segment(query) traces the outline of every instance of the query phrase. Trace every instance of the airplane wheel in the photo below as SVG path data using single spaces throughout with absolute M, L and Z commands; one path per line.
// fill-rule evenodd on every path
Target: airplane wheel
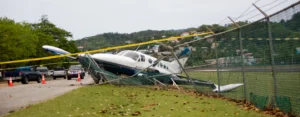
M 37 83 L 41 83 L 41 78 L 40 75 L 37 79 Z

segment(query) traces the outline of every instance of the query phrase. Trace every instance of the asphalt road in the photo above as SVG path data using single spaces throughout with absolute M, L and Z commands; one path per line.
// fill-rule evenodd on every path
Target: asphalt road
M 29 84 L 24 85 L 19 83 L 15 83 L 13 87 L 8 87 L 6 82 L 3 86 L 3 82 L 1 85 L 0 90 L 0 116 L 4 116 L 10 112 L 26 107 L 30 105 L 45 101 L 61 95 L 65 93 L 86 85 L 94 83 L 92 79 L 89 75 L 86 75 L 84 79 L 79 82 L 76 81 L 76 77 L 71 80 L 62 79 L 52 80 L 46 81 L 46 84 L 41 84 L 34 82 L 32 82 Z

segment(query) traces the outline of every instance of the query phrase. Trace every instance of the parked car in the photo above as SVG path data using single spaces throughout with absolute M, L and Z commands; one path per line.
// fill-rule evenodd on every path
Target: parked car
M 38 71 L 34 71 L 33 68 L 32 68 L 28 66 L 24 67 L 20 67 L 14 70 L 10 71 L 5 71 L 3 74 L 3 80 L 7 80 L 9 81 L 11 77 L 13 82 L 18 81 L 16 82 L 21 81 L 22 84 L 28 84 L 30 80 L 31 81 L 37 81 L 37 83 L 41 83 L 42 76 L 40 72 Z
M 66 79 L 66 72 L 64 68 L 62 67 L 56 67 L 55 69 L 54 67 L 53 75 L 53 79 L 56 80 L 56 78 L 60 77 Z
M 54 70 L 49 70 L 49 74 L 48 72 L 49 76 L 53 76 Z
M 37 66 L 36 71 L 42 72 L 40 73 L 42 74 L 46 77 L 50 76 L 49 73 L 49 71 L 47 67 L 38 67 Z
M 67 77 L 68 75 L 68 80 L 71 80 L 73 78 L 77 78 L 78 76 L 78 74 L 80 74 L 80 78 L 83 79 L 84 79 L 85 74 L 84 70 L 81 65 L 71 65 L 68 70 L 68 74 Z

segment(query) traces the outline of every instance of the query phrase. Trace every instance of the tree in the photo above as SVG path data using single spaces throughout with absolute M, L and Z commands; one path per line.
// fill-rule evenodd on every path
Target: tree
M 21 59 L 27 58 L 36 54 L 36 45 L 38 41 L 38 39 L 32 30 L 29 24 L 27 23 L 17 23 L 7 18 L 0 18 L 0 51 L 0 61 L 7 61 Z M 6 66 L 1 66 L 4 67 Z
M 44 45 L 50 45 L 59 47 L 64 49 L 70 52 L 79 52 L 75 44 L 75 41 L 69 41 L 67 38 L 73 37 L 71 33 L 55 26 L 55 24 L 51 23 L 45 15 L 43 15 L 39 23 L 34 23 L 32 24 L 24 22 L 20 23 L 17 23 L 10 19 L 6 18 L 0 18 L 0 50 L 1 48 L 0 55 L 0 61 L 21 60 L 19 59 L 35 58 L 49 56 L 54 54 L 47 53 L 42 47 Z M 11 65 L 1 66 L 2 68 L 9 67 L 13 67 L 25 65 L 34 65 L 44 63 L 63 62 L 64 59 L 51 59 L 53 60 L 35 61 L 36 62 L 20 63 Z

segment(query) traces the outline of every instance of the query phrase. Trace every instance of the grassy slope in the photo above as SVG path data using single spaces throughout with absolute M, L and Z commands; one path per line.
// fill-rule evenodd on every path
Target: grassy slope
M 98 86 L 90 86 L 81 88 L 49 101 L 41 103 L 8 115 L 8 117 L 30 117 L 34 116 L 39 117 L 45 117 L 62 116 L 66 117 L 70 116 L 74 117 L 81 116 L 120 116 L 125 115 L 132 116 L 131 113 L 140 112 L 143 117 L 151 116 L 160 117 L 160 116 L 165 117 L 171 116 L 172 117 L 177 117 L 182 116 L 191 117 L 198 116 L 196 117 L 207 116 L 221 117 L 228 116 L 228 117 L 235 116 L 251 117 L 258 116 L 269 116 L 264 114 L 251 111 L 245 111 L 234 103 L 218 99 L 203 97 L 197 97 L 177 91 L 155 90 L 149 88 L 131 87 L 117 87 L 109 85 L 102 85 Z

